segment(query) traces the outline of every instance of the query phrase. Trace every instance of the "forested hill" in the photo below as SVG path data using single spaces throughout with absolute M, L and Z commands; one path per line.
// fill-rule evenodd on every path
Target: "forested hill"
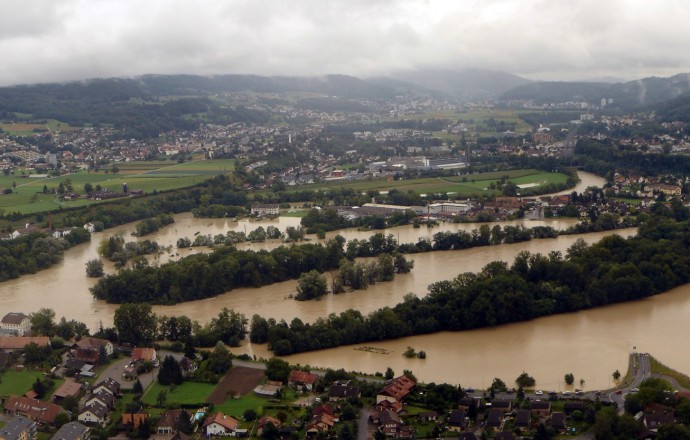
M 188 75 L 147 75 L 136 78 L 122 78 L 100 79 L 59 84 L 26 85 L 0 88 L 0 113 L 3 119 L 12 119 L 15 113 L 29 114 L 34 119 L 55 119 L 77 126 L 88 124 L 107 124 L 123 130 L 123 135 L 128 137 L 145 138 L 157 136 L 161 132 L 176 129 L 194 129 L 197 123 L 189 115 L 203 115 L 203 122 L 220 123 L 240 122 L 261 123 L 269 120 L 270 114 L 240 106 L 225 106 L 209 99 L 212 94 L 252 91 L 261 93 L 308 92 L 340 98 L 344 100 L 360 98 L 373 99 L 392 98 L 396 92 L 394 87 L 365 81 L 352 77 L 340 75 L 331 75 L 323 77 L 265 77 L 250 75 L 228 75 L 207 77 Z M 353 107 L 354 103 L 350 103 L 344 110 L 367 110 L 362 106 Z M 331 103 L 306 102 L 306 106 L 335 105 Z
M 660 104 L 656 108 L 658 118 L 662 121 L 675 121 L 690 122 L 690 92 L 686 92 L 678 97 Z
M 501 95 L 501 100 L 532 100 L 538 104 L 573 101 L 585 101 L 593 104 L 599 103 L 602 98 L 611 99 L 611 104 L 607 104 L 607 108 L 623 111 L 641 109 L 673 99 L 690 90 L 689 74 L 680 74 L 667 78 L 651 77 L 628 82 L 611 84 L 598 82 L 537 82 L 519 86 Z

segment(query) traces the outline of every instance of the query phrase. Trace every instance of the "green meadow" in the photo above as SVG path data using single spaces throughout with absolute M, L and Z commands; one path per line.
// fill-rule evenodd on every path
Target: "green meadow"
M 129 162 L 114 164 L 120 169 L 117 173 L 102 171 L 86 171 L 57 177 L 39 178 L 24 177 L 20 174 L 10 175 L 0 175 L 0 189 L 12 189 L 12 194 L 0 194 L 0 210 L 7 212 L 34 213 L 88 205 L 99 202 L 84 199 L 70 200 L 61 200 L 55 195 L 51 194 L 53 189 L 57 190 L 60 184 L 71 183 L 75 193 L 83 194 L 86 183 L 116 192 L 121 192 L 124 184 L 131 190 L 142 190 L 146 193 L 184 188 L 200 183 L 216 175 L 230 173 L 234 170 L 235 160 L 224 159 L 189 162 L 178 164 L 169 161 L 141 162 Z M 43 192 L 45 187 L 48 191 L 47 195 Z

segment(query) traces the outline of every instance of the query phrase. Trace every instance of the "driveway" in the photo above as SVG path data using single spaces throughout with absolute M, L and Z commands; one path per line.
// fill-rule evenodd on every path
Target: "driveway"
M 130 357 L 124 357 L 117 360 L 110 364 L 98 377 L 97 382 L 99 382 L 108 378 L 111 378 L 121 384 L 121 389 L 132 389 L 137 380 L 124 380 L 123 375 L 125 367 L 130 361 Z M 138 377 L 144 389 L 145 389 L 156 379 L 158 372 L 158 368 L 154 368 L 151 372 L 145 373 Z

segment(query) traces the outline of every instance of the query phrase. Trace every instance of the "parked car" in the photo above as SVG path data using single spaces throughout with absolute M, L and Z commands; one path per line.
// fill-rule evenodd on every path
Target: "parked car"
M 543 391 L 539 390 L 538 390 L 534 392 L 536 393 L 534 394 L 539 395 L 543 395 Z

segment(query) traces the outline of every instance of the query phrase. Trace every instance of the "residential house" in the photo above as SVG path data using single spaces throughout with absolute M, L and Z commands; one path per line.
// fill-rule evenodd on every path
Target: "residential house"
M 120 395 L 120 383 L 111 378 L 108 378 L 96 384 L 91 390 L 92 394 L 98 394 L 101 392 L 106 392 L 116 397 Z
M 94 363 L 99 361 L 101 348 L 103 349 L 106 356 L 111 356 L 114 351 L 114 347 L 111 341 L 93 337 L 85 336 L 73 344 L 71 348 L 74 350 L 75 358 L 76 359 Z
M 438 417 L 438 413 L 435 411 L 426 411 L 424 412 L 420 412 L 417 416 L 418 420 L 422 423 L 430 422 L 432 421 L 436 421 Z
M 390 380 L 377 395 L 376 402 L 379 403 L 384 400 L 391 402 L 401 402 L 410 392 L 416 383 L 405 375 Z
M 149 348 L 135 347 L 132 352 L 131 361 L 135 363 L 149 361 L 154 363 L 157 359 L 157 354 L 155 348 Z
M 192 360 L 186 357 L 184 357 L 180 360 L 179 364 L 181 368 L 183 375 L 186 377 L 192 376 L 198 368 L 198 364 Z
M 178 431 L 182 417 L 189 416 L 184 410 L 179 409 L 177 410 L 168 410 L 162 414 L 159 421 L 157 425 L 157 434 L 172 434 Z
M 231 416 L 228 416 L 220 412 L 218 412 L 213 415 L 206 418 L 202 427 L 203 431 L 207 436 L 218 435 L 232 435 L 239 425 L 239 421 Z
M 322 414 L 326 414 L 332 417 L 335 417 L 335 409 L 330 404 L 326 403 L 326 404 L 317 405 L 312 408 L 312 416 L 319 416 Z
M 292 370 L 289 375 L 288 384 L 291 387 L 297 389 L 305 388 L 310 391 L 312 391 L 315 383 L 318 379 L 317 375 L 312 373 L 296 370 Z
M 5 440 L 36 440 L 37 436 L 37 423 L 29 418 L 17 415 L 11 418 L 0 431 L 0 439 Z
M 676 423 L 673 409 L 664 405 L 652 403 L 645 407 L 642 421 L 645 427 L 652 432 L 656 432 L 661 426 L 668 426 Z
M 505 432 L 499 432 L 494 434 L 494 440 L 516 440 L 516 435 L 511 432 L 503 431 Z
M 473 397 L 464 397 L 459 400 L 458 404 L 458 408 L 467 410 L 468 412 L 471 407 L 476 407 L 478 402 L 478 400 Z
M 535 418 L 542 419 L 547 419 L 551 412 L 551 403 L 548 401 L 543 401 L 539 400 L 530 402 L 530 410 L 532 414 Z
M 402 401 L 397 401 L 383 400 L 375 405 L 375 409 L 380 412 L 388 410 L 392 410 L 398 412 L 402 411 L 404 406 Z
M 334 416 L 325 413 L 321 413 L 323 414 L 313 416 L 311 421 L 306 425 L 306 435 L 308 439 L 316 438 L 319 433 L 326 433 L 332 430 L 335 424 Z
M 356 399 L 361 397 L 361 392 L 360 387 L 356 386 L 350 386 L 348 381 L 344 383 L 336 383 L 332 385 L 329 389 L 329 399 L 334 401 L 343 400 L 354 398 Z
M 189 440 L 192 438 L 180 431 L 175 431 L 177 432 L 166 434 L 160 434 L 156 433 L 149 438 L 152 440 Z
M 7 352 L 22 351 L 26 345 L 34 343 L 41 347 L 50 345 L 50 338 L 43 336 L 38 337 L 20 336 L 0 336 L 0 350 Z
M 78 422 L 102 426 L 105 426 L 106 422 L 108 421 L 109 413 L 108 407 L 99 401 L 93 400 L 80 411 L 77 417 Z
M 508 413 L 512 411 L 512 401 L 508 400 L 494 399 L 491 403 L 491 408 L 503 411 L 503 413 Z
M 557 431 L 562 431 L 566 429 L 566 417 L 565 413 L 561 412 L 554 412 L 551 416 L 551 427 Z
M 276 428 L 280 427 L 281 424 L 279 420 L 273 417 L 269 416 L 263 416 L 257 421 L 256 428 L 257 437 L 261 437 L 265 428 L 267 424 L 271 424 Z
M 501 409 L 491 408 L 488 413 L 485 423 L 487 427 L 490 427 L 495 429 L 500 427 L 503 421 L 504 416 L 505 412 Z
M 447 425 L 449 430 L 454 431 L 461 431 L 467 428 L 469 421 L 467 414 L 467 411 L 463 408 L 459 408 L 461 409 L 454 410 L 450 413 L 447 419 Z
M 141 424 L 145 423 L 149 416 L 148 413 L 122 413 L 122 425 L 124 425 L 128 428 L 134 431 L 138 429 Z
M 531 414 L 530 410 L 524 409 L 519 409 L 516 411 L 516 415 L 514 423 L 516 427 L 527 428 L 531 425 Z
M 70 422 L 63 425 L 52 438 L 51 440 L 89 440 L 89 436 L 90 428 L 78 422 Z
M 60 406 L 52 403 L 41 402 L 24 396 L 11 395 L 5 402 L 5 412 L 8 414 L 24 416 L 35 421 L 40 424 L 53 425 L 58 414 L 65 412 Z
M 31 329 L 31 322 L 29 316 L 22 313 L 14 312 L 9 312 L 0 321 L 0 329 L 2 334 L 9 335 L 24 336 L 30 333 Z
M 86 397 L 85 406 L 89 406 L 92 402 L 96 401 L 110 410 L 114 409 L 115 405 L 115 396 L 111 394 L 104 390 L 101 390 L 97 393 Z
M 52 400 L 57 403 L 67 397 L 76 397 L 81 391 L 81 384 L 76 382 L 72 379 L 68 378 L 52 395 Z

